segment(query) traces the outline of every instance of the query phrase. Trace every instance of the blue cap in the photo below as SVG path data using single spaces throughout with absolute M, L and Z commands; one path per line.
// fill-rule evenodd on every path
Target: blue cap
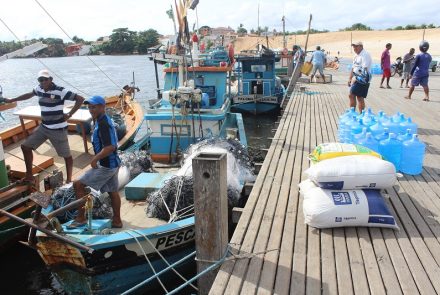
M 84 104 L 100 105 L 104 105 L 106 104 L 105 99 L 101 96 L 92 96 L 84 101 Z

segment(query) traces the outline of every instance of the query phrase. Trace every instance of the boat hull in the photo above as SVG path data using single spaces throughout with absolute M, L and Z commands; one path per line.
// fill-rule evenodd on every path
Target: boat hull
M 237 112 L 243 113 L 260 114 L 266 113 L 275 112 L 280 110 L 280 104 L 278 103 L 272 103 L 258 102 L 251 101 L 242 103 L 236 104 L 231 105 L 231 110 Z
M 124 292 L 142 282 L 167 267 L 167 263 L 157 254 L 158 250 L 170 265 L 193 253 L 195 248 L 194 241 L 194 218 L 192 217 L 174 223 L 136 231 L 130 230 L 113 234 L 83 235 L 67 235 L 70 237 L 94 249 L 93 253 L 87 253 L 54 238 L 41 234 L 37 235 L 38 241 L 37 245 L 38 253 L 68 294 L 116 294 Z M 195 270 L 194 256 L 184 261 L 176 270 Z M 182 283 L 181 279 L 177 280 L 171 269 L 159 277 L 163 283 L 172 280 Z M 157 279 L 155 279 L 138 290 L 144 292 L 148 290 L 157 288 Z M 106 222 L 97 222 L 91 227 L 97 230 L 97 224 L 105 224 Z

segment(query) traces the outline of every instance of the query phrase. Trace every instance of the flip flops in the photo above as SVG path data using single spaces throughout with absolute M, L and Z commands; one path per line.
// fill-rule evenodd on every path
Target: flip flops
M 75 229 L 80 228 L 86 226 L 87 226 L 87 222 L 80 222 L 74 221 L 66 227 L 68 228 L 66 229 Z
M 427 101 L 426 102 L 430 101 L 428 98 L 424 98 L 423 101 Z

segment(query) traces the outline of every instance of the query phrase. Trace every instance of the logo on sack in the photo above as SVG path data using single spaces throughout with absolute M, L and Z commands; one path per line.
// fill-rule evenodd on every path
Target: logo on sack
M 350 196 L 348 192 L 331 192 L 333 200 L 335 205 L 348 205 L 352 204 L 352 201 Z
M 369 187 L 372 188 L 376 187 L 376 183 L 370 183 Z
M 335 222 L 342 222 L 342 217 L 335 217 Z

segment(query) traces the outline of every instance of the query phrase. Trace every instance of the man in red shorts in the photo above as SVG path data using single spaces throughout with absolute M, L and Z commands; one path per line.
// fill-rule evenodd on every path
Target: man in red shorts
M 383 83 L 386 77 L 387 84 L 386 88 L 391 89 L 389 83 L 391 75 L 391 65 L 390 52 L 389 52 L 392 47 L 392 43 L 386 43 L 386 48 L 383 52 L 381 56 L 381 67 L 383 71 L 383 74 L 380 85 L 380 88 L 384 88 Z

